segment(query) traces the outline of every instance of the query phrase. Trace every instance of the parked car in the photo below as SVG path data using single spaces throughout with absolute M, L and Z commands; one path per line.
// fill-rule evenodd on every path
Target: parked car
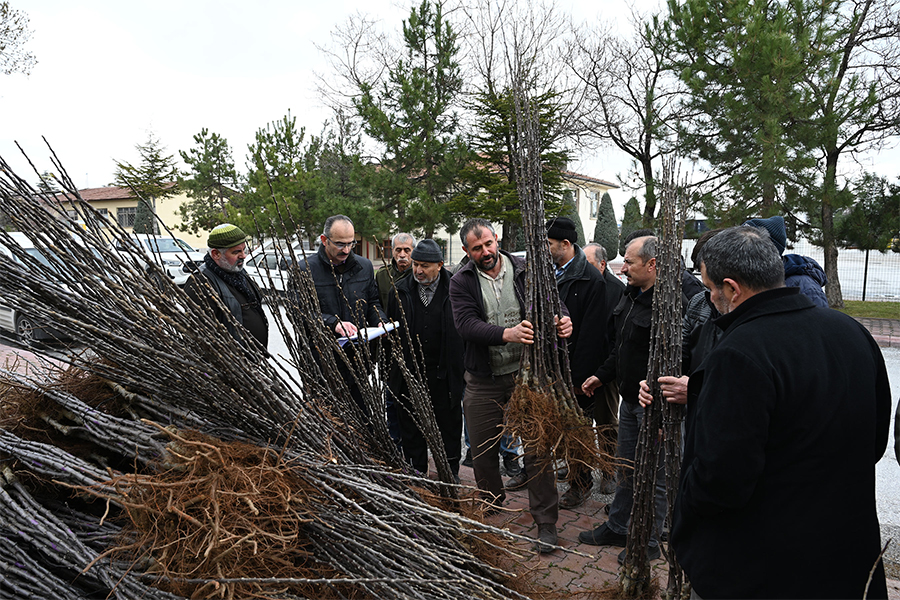
M 256 252 L 244 261 L 244 269 L 250 277 L 254 280 L 264 293 L 284 293 L 289 275 L 288 269 L 291 261 L 290 256 L 273 251 L 266 252 Z
M 202 262 L 205 254 L 193 248 L 183 240 L 167 236 L 144 234 L 132 234 L 131 238 L 140 244 L 146 254 L 152 257 L 174 281 L 176 285 L 183 286 L 192 272 L 196 270 Z M 126 250 L 126 246 L 119 240 L 113 246 L 118 250 Z
M 23 345 L 31 346 L 36 343 L 61 342 L 68 339 L 65 335 L 54 329 L 44 326 L 31 316 L 7 304 L 4 299 L 0 297 L 0 329 L 14 334 Z M 50 266 L 53 255 L 52 251 L 46 248 L 38 248 L 24 233 L 18 232 L 7 233 L 17 245 L 25 250 L 25 252 L 46 266 Z M 0 242 L 0 257 L 4 260 L 11 260 L 22 263 L 7 246 Z

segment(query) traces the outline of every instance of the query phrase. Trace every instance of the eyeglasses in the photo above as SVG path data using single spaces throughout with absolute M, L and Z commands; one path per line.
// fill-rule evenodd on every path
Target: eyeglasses
M 340 250 L 349 249 L 353 249 L 357 245 L 357 241 L 347 242 L 336 242 L 332 239 L 330 237 L 326 236 L 329 241 Z

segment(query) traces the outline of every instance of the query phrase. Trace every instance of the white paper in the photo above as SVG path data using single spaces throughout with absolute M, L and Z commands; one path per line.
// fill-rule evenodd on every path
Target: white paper
M 348 341 L 356 342 L 359 340 L 372 340 L 377 338 L 394 329 L 399 326 L 399 322 L 390 322 L 381 327 L 368 327 L 358 331 L 358 333 L 351 336 L 338 338 L 338 342 L 342 348 Z

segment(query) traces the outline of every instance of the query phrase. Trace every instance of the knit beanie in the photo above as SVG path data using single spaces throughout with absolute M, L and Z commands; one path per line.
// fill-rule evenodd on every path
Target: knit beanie
M 769 234 L 772 241 L 776 247 L 780 256 L 785 251 L 786 245 L 786 232 L 785 223 L 783 217 L 777 215 L 772 217 L 764 219 L 757 218 L 746 221 L 744 225 L 765 229 Z
M 576 243 L 578 238 L 575 224 L 571 219 L 564 217 L 557 217 L 546 222 L 547 235 L 549 239 L 564 240 L 569 240 L 572 244 Z
M 249 241 L 251 238 L 244 233 L 240 228 L 232 224 L 226 223 L 214 228 L 210 233 L 207 244 L 209 248 L 224 249 L 230 248 Z
M 442 251 L 436 242 L 432 239 L 423 239 L 416 245 L 411 254 L 411 259 L 419 262 L 438 263 L 444 260 Z

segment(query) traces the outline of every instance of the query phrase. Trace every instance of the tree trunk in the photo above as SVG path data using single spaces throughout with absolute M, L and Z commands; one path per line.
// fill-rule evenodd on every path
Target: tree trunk
M 642 158 L 641 161 L 645 185 L 645 206 L 643 214 L 643 226 L 649 228 L 654 228 L 656 207 L 656 198 L 655 185 L 652 167 L 652 161 L 648 158 Z
M 836 174 L 838 155 L 837 150 L 827 153 L 826 164 L 826 171 L 824 180 L 821 211 L 824 257 L 824 267 L 827 279 L 825 287 L 825 294 L 830 308 L 843 308 L 844 305 L 837 267 L 838 252 L 834 232 L 834 201 L 837 195 L 836 182 Z

